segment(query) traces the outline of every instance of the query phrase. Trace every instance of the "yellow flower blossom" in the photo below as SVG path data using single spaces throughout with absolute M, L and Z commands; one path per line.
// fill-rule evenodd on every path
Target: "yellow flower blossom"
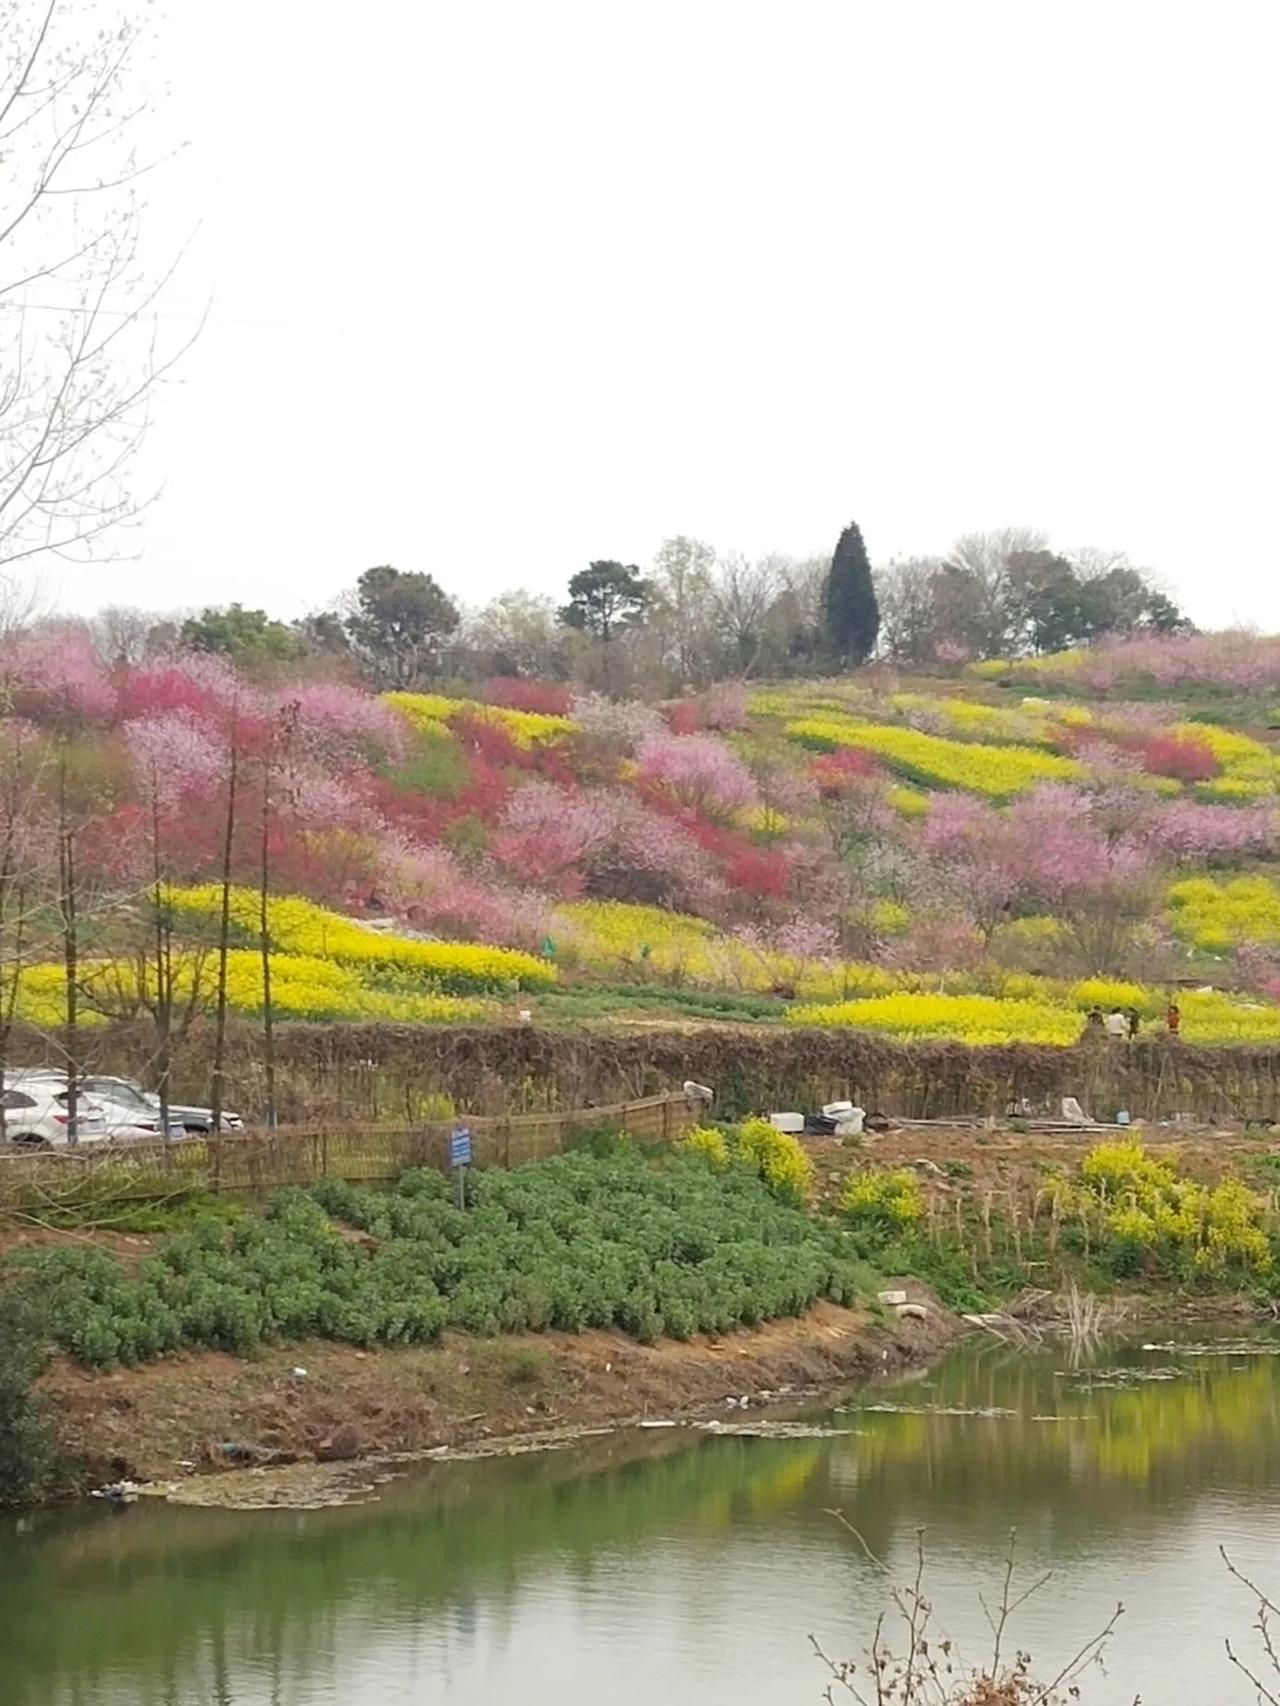
M 384 935 L 295 895 L 270 898 L 267 917 L 269 938 L 276 949 L 376 971 L 394 970 L 420 979 L 420 987 L 457 993 L 516 987 L 528 989 L 548 986 L 555 980 L 555 968 L 527 953 L 480 944 L 412 940 Z M 220 884 L 169 890 L 169 901 L 177 919 L 201 923 L 206 932 L 218 919 L 221 902 Z M 231 890 L 231 921 L 240 934 L 257 935 L 260 897 L 252 889 L 236 887 Z
M 845 746 L 859 748 L 877 755 L 902 775 L 925 786 L 961 789 L 994 799 L 1005 799 L 1051 780 L 1079 780 L 1085 772 L 1077 761 L 1025 746 L 985 745 L 964 743 L 902 727 L 864 722 L 850 717 L 825 716 L 798 719 L 787 724 L 784 732 L 792 739 L 824 751 Z

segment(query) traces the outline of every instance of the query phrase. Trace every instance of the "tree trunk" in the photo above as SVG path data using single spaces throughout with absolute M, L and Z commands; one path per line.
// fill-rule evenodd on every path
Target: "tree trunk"
M 227 807 L 223 847 L 216 1015 L 211 1090 L 211 1127 L 214 1134 L 221 1131 L 224 1097 L 224 1072 L 227 1008 L 227 983 L 230 915 L 230 895 L 238 769 L 238 723 L 233 711 Z
M 78 1118 L 79 1100 L 77 1045 L 78 1002 L 78 951 L 74 833 L 66 827 L 64 792 L 60 828 L 60 864 L 65 986 L 65 1052 L 67 1087 L 68 1144 L 75 1145 L 79 1140 Z
M 271 759 L 269 750 L 263 762 L 260 855 L 260 943 L 263 983 L 263 1015 L 264 1065 L 267 1125 L 273 1129 L 277 1123 L 275 1092 L 275 1066 L 268 907 L 270 884 L 269 839 L 271 796 L 270 789 Z

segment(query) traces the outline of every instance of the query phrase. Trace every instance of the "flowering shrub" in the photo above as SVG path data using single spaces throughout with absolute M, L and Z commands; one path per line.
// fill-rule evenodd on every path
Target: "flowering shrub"
M 1192 725 L 1179 732 L 1161 732 L 1139 737 L 1134 748 L 1141 755 L 1144 766 L 1151 773 L 1172 778 L 1183 783 L 1195 783 L 1207 781 L 1217 775 L 1221 767 L 1221 761 L 1209 743 L 1199 737 L 1199 725 Z
M 240 681 L 230 662 L 214 654 L 181 653 L 120 670 L 115 681 L 118 714 L 124 721 L 184 710 L 200 718 L 220 723 L 226 710 L 238 700 L 249 715 L 260 707 L 257 692 Z
M 208 726 L 191 711 L 183 709 L 142 716 L 125 725 L 125 737 L 139 792 L 144 800 L 154 795 L 163 812 L 174 810 L 186 799 L 199 799 L 207 806 L 225 781 L 230 758 L 223 744 L 212 738 Z
M 497 677 L 486 683 L 482 696 L 489 704 L 517 711 L 559 717 L 568 717 L 571 701 L 570 689 L 560 685 L 517 677 Z
M 1069 901 L 1100 901 L 1113 893 L 1136 892 L 1150 865 L 1150 852 L 1143 842 L 1114 831 L 1096 799 L 1061 784 L 1046 784 L 1012 802 L 1003 812 L 970 795 L 935 795 L 921 829 L 920 846 L 935 864 L 954 897 L 964 905 L 979 925 L 990 925 L 1018 899 L 1057 907 Z M 1127 800 L 1121 810 L 1121 821 L 1129 828 L 1134 815 Z
M 729 1151 L 724 1134 L 714 1127 L 695 1127 L 686 1132 L 679 1142 L 680 1148 L 703 1157 L 713 1169 L 720 1170 L 728 1165 Z
M 622 789 L 580 789 L 560 787 L 540 780 L 526 783 L 513 794 L 502 814 L 493 849 L 495 857 L 520 877 L 565 898 L 585 891 L 613 898 L 676 905 L 709 901 L 717 887 L 711 860 L 685 828 Z
M 807 1198 L 812 1185 L 813 1166 L 799 1141 L 793 1135 L 777 1131 L 766 1119 L 754 1118 L 744 1122 L 731 1134 L 732 1152 L 758 1174 L 772 1194 L 782 1201 L 801 1206 Z
M 912 1231 L 924 1216 L 925 1208 L 923 1193 L 917 1175 L 906 1169 L 870 1169 L 849 1175 L 840 1197 L 840 1209 L 850 1224 L 884 1235 L 895 1236 Z
M 987 662 L 974 666 L 974 673 L 986 678 L 1020 681 L 1069 683 L 1100 695 L 1135 687 L 1153 687 L 1162 691 L 1186 688 L 1203 688 L 1219 692 L 1250 692 L 1280 687 L 1280 639 L 1238 631 L 1184 636 L 1138 636 L 1042 657 Z
M 701 707 L 703 725 L 708 729 L 723 733 L 739 730 L 745 726 L 747 709 L 746 685 L 743 681 L 725 680 L 713 684 L 703 696 Z
M 529 948 L 537 946 L 549 932 L 551 916 L 542 897 L 528 890 L 510 888 L 486 879 L 483 874 L 463 869 L 455 855 L 442 845 L 421 845 L 408 837 L 385 831 L 377 844 L 378 862 L 376 889 L 389 908 L 418 928 L 426 927 L 451 937 Z
M 958 788 L 993 799 L 1006 799 L 1049 780 L 1076 780 L 1084 776 L 1082 767 L 1077 761 L 1027 747 L 968 744 L 900 727 L 857 722 L 850 718 L 829 717 L 798 719 L 785 725 L 788 737 L 823 751 L 845 746 L 860 747 L 884 759 L 895 771 L 927 787 Z
M 880 773 L 880 765 L 870 753 L 855 747 L 839 747 L 835 751 L 822 753 L 811 761 L 808 770 L 823 797 L 839 796 L 852 780 L 871 777 Z M 926 803 L 923 796 L 912 793 L 911 798 L 920 800 L 923 808 Z
M 1182 858 L 1203 859 L 1225 855 L 1247 855 L 1265 853 L 1275 848 L 1280 838 L 1280 816 L 1274 806 L 1235 806 L 1180 799 L 1163 803 L 1152 820 L 1150 839 L 1154 849 Z
M 1080 1177 L 1087 1196 L 1101 1208 L 1114 1268 L 1122 1274 L 1133 1273 L 1154 1256 L 1170 1267 L 1191 1273 L 1220 1275 L 1231 1270 L 1243 1273 L 1268 1271 L 1273 1263 L 1270 1244 L 1262 1225 L 1263 1203 L 1238 1180 L 1227 1178 L 1210 1189 L 1194 1181 L 1177 1176 L 1171 1163 L 1153 1157 L 1136 1141 L 1099 1144 L 1081 1162 Z
M 660 714 L 650 706 L 637 702 L 614 701 L 599 693 L 593 692 L 573 698 L 569 714 L 580 734 L 588 740 L 623 756 L 633 754 L 649 739 L 661 738 L 666 732 L 666 726 Z

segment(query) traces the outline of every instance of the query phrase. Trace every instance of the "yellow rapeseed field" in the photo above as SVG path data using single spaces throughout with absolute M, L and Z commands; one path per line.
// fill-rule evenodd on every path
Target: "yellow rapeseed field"
M 785 725 L 785 733 L 792 739 L 822 751 L 851 746 L 873 753 L 902 775 L 927 787 L 959 789 L 997 800 L 1006 799 L 1046 782 L 1079 780 L 1085 769 L 1075 760 L 1026 746 L 984 745 L 953 740 L 902 727 L 828 716 L 797 719 Z
M 376 1021 L 414 1024 L 479 1022 L 491 1012 L 491 1002 L 425 992 L 382 990 L 368 987 L 355 969 L 306 955 L 272 952 L 270 959 L 273 1010 L 282 1019 Z M 139 978 L 151 979 L 152 969 L 127 960 L 87 959 L 80 964 L 80 1023 L 95 1025 L 112 1018 L 132 1016 L 147 990 Z M 65 1023 L 65 968 L 58 962 L 24 968 L 19 981 L 15 1012 L 24 1021 L 50 1030 Z M 229 1009 L 243 1016 L 257 1016 L 265 1007 L 261 953 L 251 949 L 233 949 L 228 953 L 227 992 Z M 184 952 L 177 954 L 173 975 L 180 1003 L 193 994 L 208 1006 L 216 997 L 218 962 L 216 952 Z
M 392 971 L 413 975 L 420 988 L 459 993 L 548 987 L 556 978 L 554 967 L 526 952 L 481 944 L 414 940 L 381 934 L 304 899 L 292 896 L 271 898 L 268 903 L 268 934 L 275 949 L 381 972 Z M 216 884 L 169 890 L 169 900 L 176 917 L 200 925 L 206 939 L 221 910 L 221 888 Z M 241 936 L 257 934 L 259 926 L 259 896 L 252 889 L 236 887 L 231 892 L 231 919 Z
M 437 695 L 390 691 L 382 696 L 384 701 L 403 716 L 419 732 L 434 733 L 445 728 L 453 718 L 465 714 L 503 729 L 517 746 L 524 748 L 558 739 L 574 731 L 576 724 L 568 717 L 520 711 L 474 701 Z

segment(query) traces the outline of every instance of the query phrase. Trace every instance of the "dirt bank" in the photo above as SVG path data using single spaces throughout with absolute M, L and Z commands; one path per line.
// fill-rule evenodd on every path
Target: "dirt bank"
M 929 1301 L 927 1318 L 878 1323 L 862 1313 L 822 1304 L 800 1320 L 781 1321 L 720 1338 L 645 1345 L 605 1332 L 483 1340 L 451 1334 L 433 1347 L 361 1352 L 321 1340 L 270 1351 L 251 1361 L 214 1353 L 175 1356 L 144 1367 L 94 1374 L 60 1358 L 39 1383 L 56 1411 L 59 1437 L 83 1487 L 121 1478 L 167 1480 L 256 1463 L 357 1457 L 385 1452 L 418 1451 L 569 1426 L 589 1426 L 724 1408 L 726 1398 L 840 1384 L 931 1358 L 959 1336 L 960 1325 L 916 1286 L 911 1298 Z

